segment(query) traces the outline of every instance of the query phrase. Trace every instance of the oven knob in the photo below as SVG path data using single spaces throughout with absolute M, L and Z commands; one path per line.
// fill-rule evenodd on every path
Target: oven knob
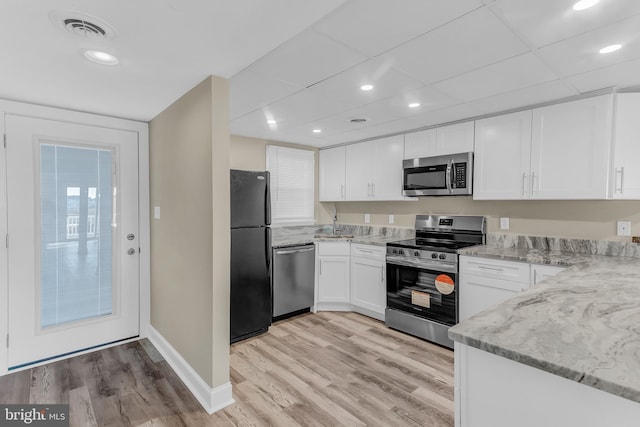
M 414 251 L 414 255 L 415 257 L 419 257 L 420 255 L 420 251 L 416 251 L 418 250 Z
M 404 255 L 404 251 L 403 249 L 399 249 L 398 252 L 399 255 Z
M 446 254 L 439 254 L 439 259 L 443 260 L 446 259 Z
M 397 249 L 392 249 L 392 254 L 397 254 L 398 253 Z
M 431 256 L 434 260 L 435 259 L 439 256 L 435 253 L 432 253 Z

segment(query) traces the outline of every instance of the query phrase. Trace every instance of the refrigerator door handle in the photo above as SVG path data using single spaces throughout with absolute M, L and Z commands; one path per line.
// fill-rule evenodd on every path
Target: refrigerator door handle
M 271 258 L 272 254 L 271 239 L 271 229 L 272 228 L 268 227 L 265 229 L 266 233 L 266 243 L 265 241 L 266 246 L 265 250 L 267 271 L 270 272 L 271 270 Z
M 267 170 L 265 173 L 266 174 L 265 199 L 265 225 L 269 226 L 271 223 L 271 208 L 270 185 L 270 174 Z M 270 253 L 270 249 L 269 247 L 269 251 Z

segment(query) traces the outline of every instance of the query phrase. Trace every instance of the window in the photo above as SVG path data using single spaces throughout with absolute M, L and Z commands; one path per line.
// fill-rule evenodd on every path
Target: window
M 286 225 L 291 224 L 300 225 L 304 224 L 309 225 L 314 223 L 314 177 L 315 155 L 314 151 L 267 145 L 267 169 L 270 173 L 271 184 L 270 188 L 271 194 L 271 207 L 272 225 Z

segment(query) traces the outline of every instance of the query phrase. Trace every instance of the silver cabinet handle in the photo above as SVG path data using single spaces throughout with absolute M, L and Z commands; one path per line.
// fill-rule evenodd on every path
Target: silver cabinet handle
M 372 197 L 375 197 L 375 183 L 372 183 Z
M 345 190 L 344 186 L 345 188 L 344 184 L 341 184 L 341 199 L 344 199 L 345 197 L 345 191 L 343 190 Z
M 479 269 L 490 270 L 495 271 L 502 272 L 505 271 L 501 268 L 491 267 L 480 265 L 478 267 Z
M 523 172 L 522 177 L 522 196 L 526 195 L 525 194 L 525 189 L 526 173 Z
M 379 267 L 381 268 L 381 282 L 384 282 L 384 266 Z
M 533 269 L 533 283 L 534 285 L 537 284 L 537 270 L 535 269 Z
M 534 192 L 534 188 L 535 172 L 532 171 L 531 174 L 531 181 L 530 185 L 531 189 L 530 196 L 533 197 Z
M 623 187 L 624 173 L 624 167 L 619 167 L 621 168 L 616 168 L 615 172 L 616 174 L 616 184 L 618 183 L 618 174 L 620 177 L 620 183 L 619 187 L 616 185 L 615 192 L 621 193 L 622 195 L 624 186 Z

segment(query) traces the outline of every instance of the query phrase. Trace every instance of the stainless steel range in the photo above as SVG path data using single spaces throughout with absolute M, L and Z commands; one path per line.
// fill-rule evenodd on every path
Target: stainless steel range
M 386 267 L 387 271 L 387 306 L 385 316 L 386 326 L 414 335 L 453 349 L 453 341 L 448 338 L 448 328 L 458 323 L 458 250 L 462 248 L 486 243 L 486 218 L 478 216 L 416 215 L 416 239 L 387 243 Z

